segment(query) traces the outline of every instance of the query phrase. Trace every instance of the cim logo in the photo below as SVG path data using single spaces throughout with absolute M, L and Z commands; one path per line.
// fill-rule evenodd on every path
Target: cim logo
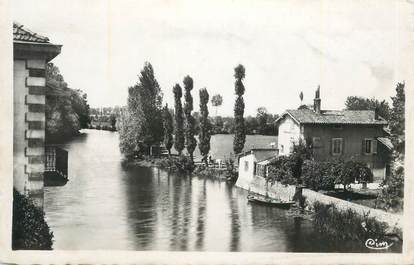
M 366 240 L 365 245 L 367 248 L 375 250 L 382 250 L 387 249 L 393 245 L 394 244 L 393 242 L 389 244 L 387 241 L 380 241 L 377 239 L 375 239 L 375 240 L 370 238 Z

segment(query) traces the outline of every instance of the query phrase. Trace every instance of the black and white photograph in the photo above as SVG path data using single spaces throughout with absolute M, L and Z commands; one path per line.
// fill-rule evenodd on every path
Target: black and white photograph
M 192 255 L 259 254 L 265 257 L 280 254 L 302 254 L 345 256 L 359 253 L 377 265 L 386 254 L 392 254 L 398 264 L 410 261 L 401 259 L 407 253 L 408 207 L 405 198 L 412 197 L 406 181 L 406 130 L 409 126 L 414 62 L 414 1 L 325 0 L 297 1 L 260 0 L 254 1 L 86 0 L 14 0 L 0 5 L 9 16 L 0 22 L 8 56 L 10 82 L 0 87 L 10 115 L 4 125 L 10 132 L 8 143 L 12 154 L 0 153 L 5 166 L 10 159 L 10 172 L 1 176 L 4 181 L 1 199 L 10 198 L 9 237 L 6 247 L 17 255 L 74 251 L 103 251 L 109 255 L 114 251 L 131 251 L 135 253 L 180 253 Z M 90 254 L 89 264 L 94 264 L 94 254 Z M 201 258 L 197 262 L 210 264 Z

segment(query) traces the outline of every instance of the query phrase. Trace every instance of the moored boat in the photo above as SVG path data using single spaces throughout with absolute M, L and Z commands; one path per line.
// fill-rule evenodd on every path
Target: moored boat
M 295 201 L 284 201 L 271 198 L 267 196 L 260 195 L 254 194 L 249 194 L 247 197 L 248 201 L 250 202 L 263 204 L 271 206 L 279 207 L 280 208 L 287 209 L 294 204 L 295 204 Z

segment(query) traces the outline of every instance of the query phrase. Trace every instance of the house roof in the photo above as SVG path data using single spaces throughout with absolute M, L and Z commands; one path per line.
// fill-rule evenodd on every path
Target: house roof
M 274 148 L 254 148 L 247 151 L 243 152 L 239 154 L 238 155 L 239 158 L 250 154 L 254 154 L 256 157 L 259 162 L 265 158 L 269 157 L 269 153 L 275 152 L 276 155 L 278 151 L 278 149 Z
M 301 124 L 349 124 L 372 125 L 385 125 L 389 123 L 381 117 L 375 118 L 375 111 L 371 110 L 322 110 L 320 114 L 316 113 L 314 110 L 308 109 L 295 109 L 293 110 L 286 110 L 276 122 L 278 122 L 288 115 L 298 123 Z
M 24 27 L 25 26 L 14 21 L 13 26 L 13 40 L 16 41 L 20 41 L 38 43 L 49 43 L 49 39 L 47 37 L 43 36 L 31 31 L 28 29 Z
M 393 148 L 393 145 L 390 139 L 386 137 L 377 137 L 377 140 L 381 143 L 387 148 L 390 150 L 394 149 Z

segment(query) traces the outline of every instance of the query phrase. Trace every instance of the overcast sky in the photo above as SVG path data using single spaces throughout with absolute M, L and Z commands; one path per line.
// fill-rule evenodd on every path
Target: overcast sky
M 146 60 L 153 65 L 156 77 L 164 93 L 164 101 L 173 106 L 172 88 L 176 82 L 182 84 L 183 77 L 188 74 L 194 79 L 195 110 L 198 111 L 198 89 L 206 87 L 211 95 L 221 93 L 224 101 L 218 113 L 222 115 L 233 115 L 234 93 L 234 67 L 241 62 L 246 68 L 245 88 L 246 115 L 255 114 L 257 107 L 264 106 L 272 113 L 280 113 L 289 108 L 297 108 L 300 103 L 298 94 L 303 90 L 305 103 L 312 103 L 315 89 L 321 84 L 322 109 L 343 109 L 346 96 L 353 95 L 389 100 L 394 91 L 396 82 L 409 79 L 406 65 L 409 51 L 413 49 L 413 24 L 414 5 L 411 0 L 403 1 L 259 1 L 174 1 L 74 0 L 68 1 L 46 0 L 12 0 L 13 19 L 35 32 L 48 36 L 53 43 L 63 45 L 61 54 L 53 60 L 70 86 L 86 91 L 91 107 L 121 105 L 126 105 L 127 88 L 137 82 L 137 76 Z

